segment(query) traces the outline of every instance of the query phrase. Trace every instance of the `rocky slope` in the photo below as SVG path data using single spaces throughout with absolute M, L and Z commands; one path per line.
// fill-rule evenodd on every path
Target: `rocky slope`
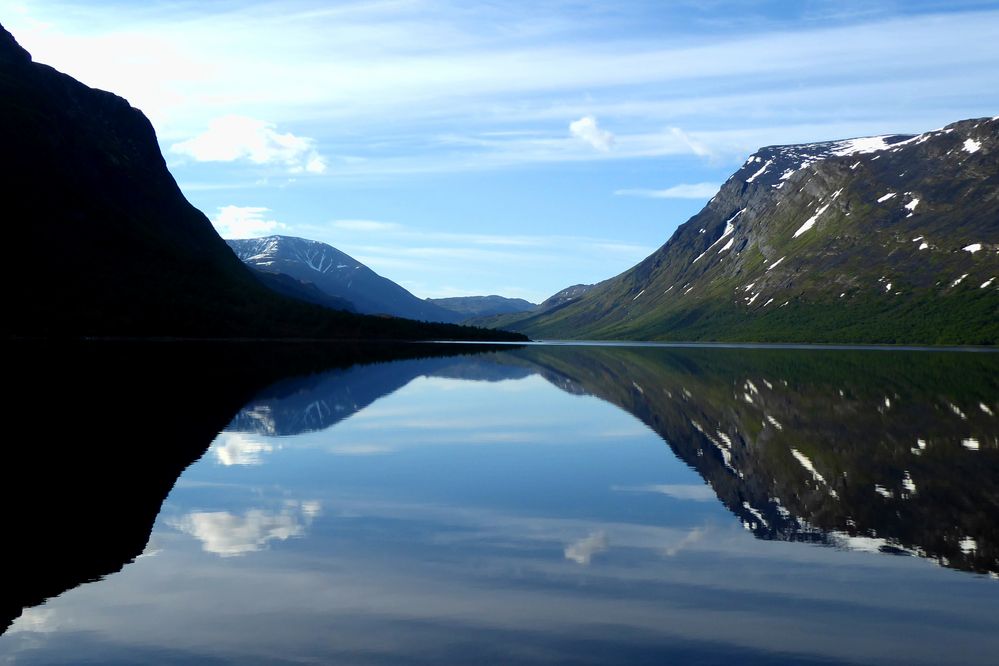
M 568 338 L 888 342 L 997 344 L 999 332 L 999 117 L 961 121 L 917 136 L 899 135 L 761 149 L 747 160 L 703 210 L 680 227 L 664 246 L 632 269 L 599 284 L 576 301 L 560 309 L 503 320 L 501 325 L 539 337 Z
M 466 318 L 457 313 L 420 299 L 396 283 L 376 273 L 360 262 L 330 245 L 317 241 L 293 237 L 276 235 L 262 238 L 226 241 L 239 258 L 248 265 L 261 271 L 285 274 L 302 281 L 311 283 L 327 295 L 351 302 L 358 312 L 370 314 L 385 314 L 417 320 L 439 322 L 456 322 Z

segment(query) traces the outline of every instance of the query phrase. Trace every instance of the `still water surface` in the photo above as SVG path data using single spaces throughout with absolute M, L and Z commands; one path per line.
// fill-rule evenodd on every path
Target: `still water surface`
M 540 347 L 363 365 L 281 380 L 257 395 L 179 478 L 163 504 L 143 553 L 119 571 L 24 610 L 0 638 L 3 663 L 207 663 L 482 664 L 487 663 L 996 664 L 999 643 L 999 355 L 942 352 Z

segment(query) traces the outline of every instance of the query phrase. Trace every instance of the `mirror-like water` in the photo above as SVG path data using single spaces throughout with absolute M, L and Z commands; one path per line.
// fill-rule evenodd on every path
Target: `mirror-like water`
M 119 381 L 103 412 L 63 430 L 109 432 L 110 451 L 83 454 L 51 481 L 72 488 L 81 505 L 24 526 L 53 537 L 44 548 L 57 562 L 43 567 L 21 562 L 10 626 L 0 640 L 0 659 L 12 663 L 825 663 L 988 664 L 999 649 L 999 353 L 538 346 L 504 351 L 353 365 L 342 358 L 327 372 L 287 377 L 259 390 L 279 375 L 243 371 L 237 383 L 248 395 L 224 388 L 233 371 L 160 366 L 156 372 L 193 372 L 191 394 Z M 66 383 L 52 376 L 27 390 L 35 410 L 69 416 L 37 401 L 47 385 L 56 393 Z M 99 455 L 126 472 L 107 472 L 93 485 L 77 479 Z M 72 418 L 84 419 L 95 397 L 76 392 Z M 93 501 L 123 473 L 134 476 L 133 485 Z M 188 458 L 162 454 L 183 439 L 195 448 Z M 163 501 L 170 482 L 211 441 L 203 456 L 182 473 Z M 54 454 L 19 464 L 43 467 Z M 230 424 L 211 442 L 212 423 Z M 221 403 L 221 416 L 210 418 L 212 400 Z M 45 434 L 45 422 L 24 429 Z

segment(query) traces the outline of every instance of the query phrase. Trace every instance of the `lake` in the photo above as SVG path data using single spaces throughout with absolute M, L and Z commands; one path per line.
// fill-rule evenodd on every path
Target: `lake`
M 21 350 L 7 383 L 13 393 L 2 494 L 9 551 L 0 662 L 16 664 L 150 663 L 535 664 L 996 664 L 999 643 L 999 354 L 985 352 L 640 346 L 538 345 L 503 348 L 419 345 L 319 352 L 250 346 L 137 346 Z

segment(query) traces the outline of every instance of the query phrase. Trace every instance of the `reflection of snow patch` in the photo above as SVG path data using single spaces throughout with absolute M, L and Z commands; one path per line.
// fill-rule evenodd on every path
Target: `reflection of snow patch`
M 814 479 L 828 486 L 828 484 L 822 475 L 818 472 L 809 458 L 796 449 L 792 448 L 791 453 L 795 458 L 805 469 L 811 473 Z M 834 489 L 829 489 L 830 494 L 834 497 L 838 496 Z
M 745 509 L 753 515 L 763 527 L 769 527 L 768 522 L 764 518 L 761 512 L 752 506 L 750 505 L 748 501 L 743 501 L 743 508 Z M 753 527 L 755 528 L 755 524 Z
M 843 532 L 834 531 L 829 534 L 833 542 L 838 546 L 845 549 L 862 552 L 877 553 L 889 545 L 888 541 L 882 538 L 859 536 L 853 536 Z

